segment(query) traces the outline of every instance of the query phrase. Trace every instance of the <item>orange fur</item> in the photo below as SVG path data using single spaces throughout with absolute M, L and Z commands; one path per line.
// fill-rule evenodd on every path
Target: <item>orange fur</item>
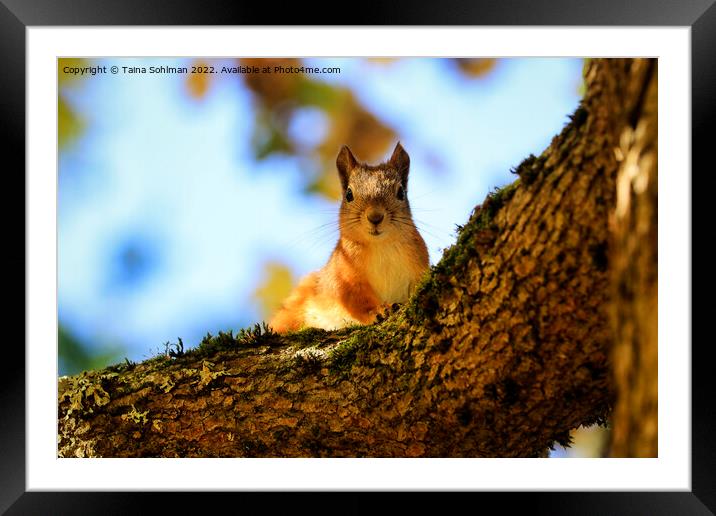
M 276 331 L 280 333 L 284 333 L 288 331 L 294 331 L 300 329 L 303 323 L 303 319 L 302 310 L 306 299 L 315 295 L 316 287 L 316 273 L 311 273 L 302 279 L 297 286 L 285 301 L 279 311 L 270 322 L 270 326 Z
M 297 330 L 305 326 L 333 329 L 353 323 L 370 324 L 385 307 L 406 301 L 412 290 L 429 266 L 427 247 L 413 222 L 408 202 L 402 190 L 407 187 L 409 157 L 398 143 L 391 160 L 384 164 L 373 167 L 358 163 L 347 148 L 343 148 L 337 162 L 344 193 L 339 216 L 340 237 L 326 265 L 321 269 L 306 276 L 289 296 L 269 324 L 278 333 Z M 380 222 L 375 222 L 377 213 L 384 215 Z M 352 190 L 349 201 L 346 196 L 348 189 Z

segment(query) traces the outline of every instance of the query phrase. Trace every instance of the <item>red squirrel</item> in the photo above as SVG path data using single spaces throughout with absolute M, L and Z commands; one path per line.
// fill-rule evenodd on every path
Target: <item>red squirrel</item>
M 282 333 L 308 327 L 335 329 L 352 324 L 370 324 L 376 320 L 377 315 L 393 304 L 405 302 L 415 286 L 429 267 L 429 257 L 427 248 L 413 221 L 407 194 L 410 157 L 398 141 L 391 158 L 387 162 L 374 166 L 358 162 L 348 147 L 344 145 L 339 152 L 336 162 L 343 195 L 339 213 L 339 239 L 327 263 L 319 270 L 305 276 L 285 301 L 269 324 L 275 331 Z

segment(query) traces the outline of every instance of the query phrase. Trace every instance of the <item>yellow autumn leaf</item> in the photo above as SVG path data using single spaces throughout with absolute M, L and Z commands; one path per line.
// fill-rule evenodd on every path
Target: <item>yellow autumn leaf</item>
M 75 74 L 65 72 L 65 68 L 80 68 L 92 66 L 92 60 L 81 58 L 58 58 L 57 62 L 58 66 L 58 82 L 59 88 L 58 97 L 58 146 L 62 149 L 79 137 L 85 129 L 85 121 L 77 112 L 66 99 L 64 92 L 71 88 L 77 87 L 81 80 L 87 77 L 87 75 Z
M 73 68 L 81 68 L 92 65 L 88 59 L 80 58 L 58 58 L 58 82 L 61 87 L 66 84 L 77 80 L 85 76 L 78 74 L 67 73 L 64 71 L 66 67 Z
M 186 87 L 190 96 L 196 99 L 202 99 L 206 94 L 211 84 L 211 73 L 203 73 L 210 64 L 200 60 L 197 60 L 192 62 L 189 68 L 190 72 L 187 77 L 186 82 Z M 191 72 L 196 67 L 197 73 L 191 73 Z
M 498 59 L 490 58 L 461 58 L 456 60 L 459 70 L 469 77 L 481 77 L 486 75 L 494 69 Z
M 388 57 L 370 57 L 365 59 L 368 60 L 366 61 L 380 65 L 388 65 L 393 64 L 396 60 L 397 62 L 398 58 Z
M 83 121 L 62 96 L 58 97 L 58 144 L 61 150 L 81 135 L 85 125 Z
M 267 320 L 277 311 L 281 304 L 289 294 L 294 284 L 294 278 L 289 268 L 284 264 L 277 262 L 267 262 L 264 266 L 264 274 L 261 282 L 254 292 L 253 297 L 257 301 L 262 313 L 262 317 Z

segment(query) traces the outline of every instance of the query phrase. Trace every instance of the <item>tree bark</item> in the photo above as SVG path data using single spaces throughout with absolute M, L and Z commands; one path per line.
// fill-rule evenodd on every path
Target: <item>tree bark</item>
M 447 457 L 539 456 L 555 443 L 567 444 L 571 428 L 606 421 L 616 397 L 609 359 L 624 360 L 613 341 L 638 349 L 652 344 L 638 332 L 652 328 L 648 313 L 656 297 L 655 278 L 637 268 L 657 256 L 636 248 L 656 230 L 655 211 L 640 211 L 638 198 L 629 207 L 630 217 L 613 218 L 620 199 L 615 186 L 637 144 L 640 163 L 655 156 L 655 129 L 638 132 L 642 118 L 650 116 L 644 107 L 656 80 L 651 60 L 590 60 L 585 71 L 586 95 L 568 124 L 540 157 L 529 156 L 514 172 L 520 176 L 513 184 L 494 193 L 476 208 L 452 245 L 409 301 L 380 323 L 330 332 L 310 329 L 283 337 L 261 328 L 205 339 L 198 349 L 59 379 L 58 455 L 62 457 L 218 457 L 316 456 Z M 624 383 L 616 374 L 617 392 L 654 381 L 648 374 Z M 632 298 L 614 300 L 614 288 L 626 274 Z M 630 128 L 635 136 L 620 163 L 618 151 Z M 639 221 L 652 218 L 653 226 L 645 235 Z M 635 417 L 617 410 L 615 418 Z M 656 195 L 656 180 L 646 190 Z M 626 369 L 643 366 L 632 360 Z M 631 403 L 626 393 L 619 403 Z
M 626 126 L 621 133 L 617 155 L 620 164 L 616 182 L 616 207 L 610 219 L 612 227 L 612 261 L 611 271 L 612 299 L 611 313 L 614 332 L 614 344 L 612 352 L 613 372 L 618 399 L 614 409 L 610 455 L 617 457 L 657 457 L 658 376 L 657 345 L 658 324 L 657 223 L 657 61 L 641 64 L 648 67 L 652 78 L 644 84 L 643 101 L 633 119 L 634 123 Z

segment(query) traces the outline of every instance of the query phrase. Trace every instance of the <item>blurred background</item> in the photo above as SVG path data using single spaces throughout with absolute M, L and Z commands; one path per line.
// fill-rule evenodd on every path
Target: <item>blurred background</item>
M 340 189 L 334 162 L 341 144 L 348 144 L 359 160 L 371 162 L 386 160 L 399 139 L 412 158 L 408 193 L 415 219 L 428 246 L 433 265 L 454 241 L 456 224 L 462 224 L 490 190 L 511 183 L 516 177 L 509 171 L 531 153 L 538 155 L 568 121 L 581 96 L 583 60 L 567 58 L 481 59 L 384 58 L 244 59 L 58 59 L 59 96 L 58 101 L 58 247 L 59 375 L 102 367 L 124 360 L 139 361 L 150 358 L 181 338 L 185 347 L 194 347 L 209 332 L 237 330 L 269 317 L 301 275 L 324 265 L 338 237 L 336 220 Z M 334 69 L 327 73 L 189 74 L 149 73 L 150 67 L 213 66 L 217 73 L 225 66 L 302 66 Z M 65 67 L 97 66 L 144 67 L 148 72 L 80 76 L 64 72 Z M 554 456 L 598 456 L 604 431 L 591 429 L 579 431 L 597 444 L 555 451 Z

